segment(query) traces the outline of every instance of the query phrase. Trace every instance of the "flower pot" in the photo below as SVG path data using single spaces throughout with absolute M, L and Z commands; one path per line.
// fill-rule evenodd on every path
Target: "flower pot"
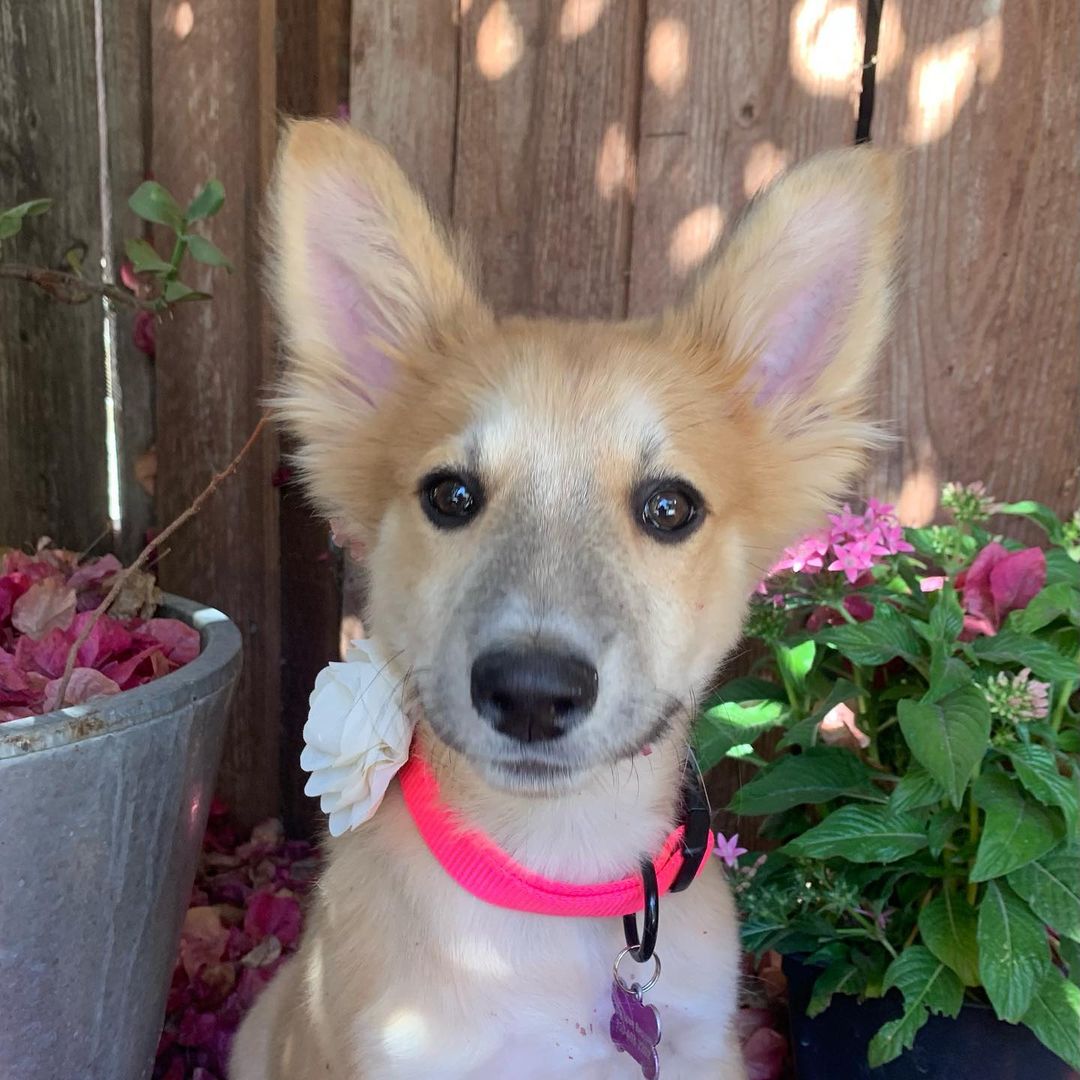
M 221 612 L 168 596 L 161 613 L 186 621 L 201 632 L 200 656 L 182 668 L 134 690 L 56 712 L 0 725 L 0 984 L 5 990 L 0 1016 L 0 1076 L 21 1080 L 138 1080 L 150 1076 L 178 942 L 215 781 L 231 694 L 240 670 L 241 646 L 238 629 Z
M 871 1069 L 867 1063 L 868 1044 L 881 1025 L 902 1014 L 902 998 L 893 990 L 883 998 L 861 1002 L 852 996 L 836 995 L 826 1011 L 811 1019 L 806 1014 L 814 982 L 822 969 L 805 965 L 795 957 L 784 957 L 783 969 L 788 981 L 791 1036 L 798 1080 L 1078 1080 L 1080 1074 L 1042 1045 L 1027 1027 L 1000 1022 L 988 1006 L 966 1004 L 955 1019 L 932 1015 L 916 1037 L 913 1048 L 883 1067 Z

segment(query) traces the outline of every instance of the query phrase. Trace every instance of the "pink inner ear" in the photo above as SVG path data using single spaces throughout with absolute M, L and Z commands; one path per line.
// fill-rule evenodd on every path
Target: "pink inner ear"
M 839 193 L 830 193 L 800 207 L 787 222 L 769 258 L 776 278 L 797 283 L 767 317 L 755 369 L 759 387 L 758 402 L 765 402 L 781 394 L 797 395 L 809 390 L 835 357 L 847 330 L 846 319 L 859 287 L 860 253 L 865 247 L 865 239 L 860 233 L 860 216 L 857 206 Z
M 347 191 L 335 187 L 319 192 L 306 225 L 307 266 L 311 276 L 310 291 L 329 340 L 359 384 L 359 393 L 372 406 L 376 395 L 393 382 L 395 362 L 386 352 L 381 343 L 393 343 L 393 334 L 380 313 L 380 299 L 337 252 L 350 249 L 355 257 L 376 261 L 389 253 L 372 251 L 373 218 L 377 211 L 363 190 L 355 187 Z

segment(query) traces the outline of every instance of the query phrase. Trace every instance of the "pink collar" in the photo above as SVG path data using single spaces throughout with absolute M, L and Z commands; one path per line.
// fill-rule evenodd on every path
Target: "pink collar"
M 483 834 L 465 824 L 457 814 L 440 801 L 438 782 L 426 762 L 414 752 L 398 774 L 404 801 L 423 840 L 443 869 L 464 889 L 481 900 L 497 906 L 530 913 L 578 917 L 609 917 L 637 913 L 644 909 L 644 889 L 640 873 L 616 880 L 590 884 L 569 883 L 546 878 L 520 865 Z M 683 863 L 683 826 L 670 833 L 653 861 L 660 896 L 668 892 Z M 710 831 L 707 851 L 712 851 L 714 840 Z

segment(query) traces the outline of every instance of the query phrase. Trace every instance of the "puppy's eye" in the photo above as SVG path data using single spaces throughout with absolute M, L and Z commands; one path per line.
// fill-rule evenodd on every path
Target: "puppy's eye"
M 642 488 L 639 494 L 640 522 L 644 530 L 655 539 L 668 542 L 683 540 L 696 529 L 703 515 L 703 500 L 697 491 L 685 482 L 667 480 Z
M 430 520 L 439 528 L 456 528 L 468 524 L 483 507 L 483 494 L 479 482 L 471 476 L 448 473 L 437 473 L 426 478 L 421 485 L 421 505 Z

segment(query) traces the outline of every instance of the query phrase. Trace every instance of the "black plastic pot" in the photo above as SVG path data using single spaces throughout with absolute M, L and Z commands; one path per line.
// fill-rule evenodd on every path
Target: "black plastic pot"
M 1027 1027 L 1000 1022 L 989 1007 L 967 1003 L 955 1020 L 932 1015 L 917 1036 L 913 1048 L 881 1068 L 871 1069 L 867 1063 L 868 1044 L 881 1025 L 902 1015 L 902 997 L 894 990 L 883 998 L 861 1002 L 852 996 L 835 995 L 829 1008 L 813 1019 L 805 1015 L 815 979 L 822 969 L 805 965 L 794 957 L 784 957 L 783 969 L 788 981 L 790 1024 L 797 1080 L 1080 1080 L 1080 1075 L 1040 1043 Z

